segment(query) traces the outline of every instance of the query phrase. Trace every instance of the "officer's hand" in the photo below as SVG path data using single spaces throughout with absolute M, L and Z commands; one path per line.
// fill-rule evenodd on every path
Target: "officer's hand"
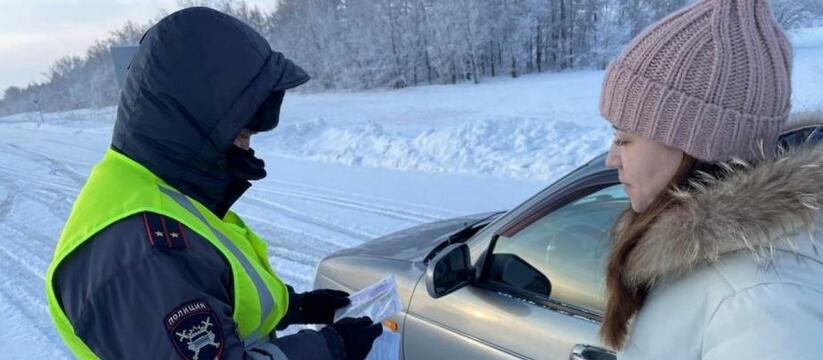
M 349 294 L 345 292 L 336 290 L 322 289 L 299 294 L 297 297 L 298 302 L 297 307 L 302 314 L 306 324 L 330 324 L 334 321 L 335 311 L 350 304 Z
M 374 324 L 371 318 L 366 317 L 360 318 L 345 318 L 321 330 L 321 332 L 328 332 L 333 331 L 342 343 L 342 359 L 347 360 L 364 360 L 371 350 L 374 342 L 382 333 L 383 329 L 381 324 Z

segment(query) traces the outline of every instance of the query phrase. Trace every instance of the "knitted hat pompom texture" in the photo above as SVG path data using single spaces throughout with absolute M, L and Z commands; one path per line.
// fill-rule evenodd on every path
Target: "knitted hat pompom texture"
M 773 18 L 767 0 L 699 0 L 649 26 L 629 43 L 619 56 L 610 63 L 605 73 L 600 102 L 600 113 L 618 129 L 637 134 L 681 150 L 702 161 L 726 161 L 734 158 L 753 160 L 762 156 L 763 148 L 772 148 L 790 112 L 792 55 L 791 45 L 780 27 Z

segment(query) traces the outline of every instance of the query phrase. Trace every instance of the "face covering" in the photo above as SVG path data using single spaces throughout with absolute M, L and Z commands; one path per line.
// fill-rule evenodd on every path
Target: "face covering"
M 285 91 L 281 90 L 270 93 L 269 96 L 259 108 L 252 120 L 246 127 L 249 130 L 257 132 L 262 132 L 269 131 L 278 126 L 281 106 L 285 95 Z
M 262 159 L 256 158 L 254 155 L 254 150 L 245 150 L 233 145 L 232 145 L 226 153 L 226 158 L 230 177 L 237 180 L 260 180 L 266 176 L 265 163 Z
M 258 180 L 266 177 L 265 165 L 264 161 L 255 157 L 253 150 L 245 150 L 233 145 L 232 145 L 226 153 L 226 159 L 228 164 L 230 178 L 237 180 Z M 273 129 L 278 125 L 280 110 L 285 93 L 284 89 L 271 93 L 258 110 L 246 128 L 255 132 L 265 132 Z

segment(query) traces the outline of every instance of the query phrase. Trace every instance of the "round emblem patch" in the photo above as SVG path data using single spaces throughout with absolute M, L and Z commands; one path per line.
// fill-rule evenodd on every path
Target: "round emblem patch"
M 222 328 L 215 313 L 205 300 L 196 300 L 182 305 L 170 312 L 164 319 L 164 323 L 171 341 L 177 351 L 183 359 L 200 360 L 206 360 L 219 359 L 223 352 L 224 346 Z

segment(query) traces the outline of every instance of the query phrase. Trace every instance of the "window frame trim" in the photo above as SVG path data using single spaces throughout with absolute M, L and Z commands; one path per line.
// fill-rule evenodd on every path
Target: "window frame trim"
M 542 307 L 571 316 L 581 317 L 587 320 L 599 323 L 603 322 L 603 314 L 595 310 L 559 301 L 549 297 L 545 297 L 495 281 L 489 278 L 494 250 L 500 237 L 516 229 L 520 230 L 552 213 L 558 209 L 578 199 L 606 188 L 620 184 L 616 170 L 606 169 L 580 179 L 560 189 L 555 193 L 538 202 L 530 208 L 525 210 L 517 217 L 498 227 L 493 236 L 485 253 L 481 258 L 479 275 L 475 285 L 484 289 L 505 294 L 512 297 L 534 303 Z

